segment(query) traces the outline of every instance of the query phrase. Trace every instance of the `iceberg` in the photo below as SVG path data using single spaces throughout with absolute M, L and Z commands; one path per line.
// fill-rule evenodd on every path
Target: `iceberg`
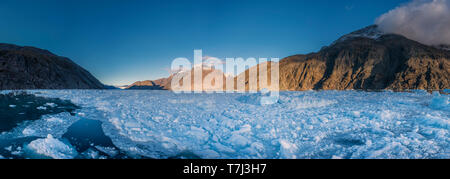
M 27 149 L 31 150 L 37 154 L 41 155 L 55 159 L 72 159 L 76 156 L 78 155 L 76 151 L 70 144 L 66 144 L 57 139 L 53 138 L 53 136 L 49 134 L 46 138 L 42 139 L 38 139 L 33 141 L 27 145 Z

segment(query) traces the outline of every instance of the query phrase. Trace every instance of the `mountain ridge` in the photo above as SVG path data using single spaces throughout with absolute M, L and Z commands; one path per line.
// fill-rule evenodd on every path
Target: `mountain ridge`
M 413 89 L 436 90 L 448 89 L 450 84 L 448 77 L 450 74 L 450 49 L 448 45 L 433 46 L 429 46 L 407 38 L 401 35 L 385 33 L 378 29 L 378 25 L 372 25 L 342 36 L 328 46 L 323 47 L 320 51 L 307 54 L 294 55 L 286 57 L 279 61 L 280 73 L 280 90 L 285 91 L 322 90 L 347 90 L 351 89 L 368 90 L 380 90 L 384 89 L 397 90 L 408 90 Z M 247 91 L 249 88 L 249 68 L 246 71 L 234 77 L 235 87 L 238 76 L 246 75 L 245 82 Z M 163 88 L 170 90 L 170 85 L 171 77 L 167 77 Z M 272 88 L 267 86 L 258 86 L 258 90 L 265 88 Z M 251 68 L 258 68 L 263 64 L 259 64 Z M 269 74 L 270 76 L 270 63 L 268 63 Z
M 280 71 L 280 90 L 290 90 L 294 91 L 311 90 L 346 90 L 351 89 L 374 90 L 388 89 L 395 90 L 423 89 L 428 90 L 434 90 L 449 89 L 450 52 L 416 42 L 400 35 L 392 34 L 381 34 L 370 37 L 351 35 L 366 29 L 378 28 L 375 26 L 370 26 L 365 28 L 351 33 L 340 38 L 329 46 L 323 48 L 318 52 L 302 55 L 294 55 L 285 58 L 279 61 Z
M 31 89 L 105 89 L 105 86 L 89 72 L 68 58 L 56 55 L 47 50 L 26 46 L 21 46 L 10 44 L 0 43 L 0 90 Z

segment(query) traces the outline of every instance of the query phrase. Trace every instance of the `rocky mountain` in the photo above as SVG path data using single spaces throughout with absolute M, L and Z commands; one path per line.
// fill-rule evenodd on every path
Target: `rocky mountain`
M 313 89 L 336 90 L 358 89 L 369 90 L 389 89 L 396 90 L 418 89 L 435 90 L 446 89 L 450 88 L 450 51 L 444 49 L 425 45 L 396 34 L 385 34 L 379 30 L 377 26 L 373 25 L 346 35 L 342 37 L 327 47 L 322 48 L 319 52 L 303 55 L 295 55 L 280 60 L 279 64 L 280 90 L 309 90 Z M 248 75 L 245 82 L 248 83 Z M 248 73 L 249 69 L 244 73 Z
M 284 58 L 279 63 L 279 80 L 280 90 L 290 90 L 294 91 L 309 90 L 346 90 L 350 89 L 373 90 L 389 89 L 394 90 L 422 89 L 429 90 L 438 90 L 450 88 L 450 49 L 448 45 L 428 46 L 395 34 L 387 34 L 379 30 L 375 24 L 343 36 L 334 42 L 330 46 L 324 47 L 318 52 L 304 55 L 296 55 Z M 171 83 L 176 74 L 191 75 L 191 89 L 194 85 L 192 70 L 179 72 L 169 77 L 158 80 L 137 82 L 129 86 L 128 89 L 159 89 L 172 90 Z M 258 76 L 258 70 L 261 66 L 270 69 L 273 63 L 263 63 L 249 69 L 234 78 L 236 88 L 238 78 L 245 76 L 245 90 L 255 90 L 249 86 L 249 73 L 253 70 Z M 217 78 L 223 77 L 224 83 L 228 76 L 217 70 L 201 67 L 204 78 L 214 71 L 213 76 Z M 210 89 L 209 85 L 202 85 L 202 91 L 224 89 L 225 87 Z M 273 89 L 273 86 L 261 86 L 258 79 L 257 91 L 263 88 Z M 272 71 L 268 70 L 268 81 Z
M 4 44 L 0 43 L 0 90 L 13 89 L 105 89 L 104 85 L 87 71 L 67 58 L 58 56 L 48 51 L 32 47 L 24 47 L 8 44 Z
M 125 88 L 125 89 L 136 90 L 167 90 L 166 87 L 168 86 L 167 83 L 168 82 L 167 78 L 161 78 L 163 79 L 153 80 L 155 81 L 150 80 L 142 81 L 138 81 L 132 84 Z
M 202 91 L 209 91 L 224 90 L 227 76 L 220 70 L 215 69 L 208 66 L 204 66 L 200 65 L 201 66 L 196 66 L 189 70 L 179 71 L 171 75 L 167 78 L 164 78 L 156 80 L 138 81 L 127 87 L 127 89 L 131 89 L 136 90 L 136 89 L 151 90 L 177 90 L 194 91 L 194 85 L 198 85 Z M 190 74 L 191 83 L 190 88 L 186 86 L 179 88 L 172 87 L 172 80 L 179 79 L 179 85 L 183 85 L 183 77 L 189 77 Z M 203 80 L 201 84 L 194 84 L 194 71 L 196 70 L 201 71 L 203 76 Z M 218 78 L 222 78 L 224 85 L 220 86 L 215 85 L 215 79 L 220 79 Z

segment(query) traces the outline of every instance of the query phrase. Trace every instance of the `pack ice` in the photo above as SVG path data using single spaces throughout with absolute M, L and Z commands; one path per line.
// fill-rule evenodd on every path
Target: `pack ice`
M 116 146 L 130 155 L 143 156 L 153 158 L 169 158 L 173 157 L 186 158 L 194 156 L 201 158 L 236 158 L 240 159 L 255 158 L 273 159 L 286 158 L 434 158 L 450 158 L 450 140 L 449 136 L 450 118 L 449 96 L 445 94 L 429 93 L 422 91 L 403 92 L 319 91 L 293 92 L 281 92 L 277 103 L 272 105 L 260 105 L 261 94 L 177 94 L 167 91 L 80 90 L 51 91 L 29 91 L 40 96 L 67 99 L 82 107 L 78 112 L 82 118 L 100 120 L 106 135 L 110 137 Z M 75 154 L 64 144 L 51 137 L 30 143 L 30 147 L 43 154 L 57 158 L 71 158 Z M 52 150 L 41 150 L 50 145 Z M 55 118 L 64 118 L 63 114 Z M 47 115 L 46 120 L 53 119 Z

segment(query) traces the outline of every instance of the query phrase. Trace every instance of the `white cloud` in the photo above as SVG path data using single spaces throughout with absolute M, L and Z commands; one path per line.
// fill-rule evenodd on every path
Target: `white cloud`
M 402 35 L 410 39 L 415 40 L 424 44 L 431 45 L 450 44 L 450 0 L 414 0 L 411 2 L 400 6 L 388 12 L 377 18 L 376 23 L 382 31 L 389 33 L 393 33 Z

